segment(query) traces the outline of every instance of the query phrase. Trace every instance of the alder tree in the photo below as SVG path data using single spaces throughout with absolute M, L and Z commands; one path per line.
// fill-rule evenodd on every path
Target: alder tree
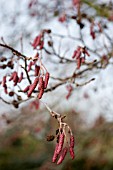
M 113 54 L 113 40 L 112 36 L 111 31 L 113 24 L 113 14 L 112 9 L 113 5 L 111 1 L 105 4 L 95 0 L 94 1 L 86 0 L 67 0 L 59 1 L 59 0 L 50 2 L 50 4 L 44 4 L 37 0 L 30 0 L 27 7 L 29 17 L 31 20 L 35 19 L 37 23 L 38 21 L 37 17 L 44 16 L 40 19 L 44 22 L 54 19 L 64 29 L 64 34 L 60 34 L 58 30 L 61 28 L 56 27 L 56 32 L 53 32 L 52 27 L 43 28 L 35 35 L 33 39 L 27 39 L 30 43 L 29 45 L 32 49 L 36 55 L 30 56 L 26 55 L 22 50 L 23 46 L 22 39 L 24 36 L 24 34 L 19 43 L 21 43 L 21 51 L 17 50 L 15 46 L 13 47 L 10 42 L 6 42 L 4 35 L 1 39 L 0 46 L 0 69 L 3 73 L 0 84 L 1 90 L 5 92 L 1 94 L 0 99 L 7 104 L 12 105 L 17 109 L 19 109 L 20 105 L 25 102 L 29 100 L 33 100 L 31 104 L 35 105 L 37 108 L 40 101 L 48 111 L 53 119 L 55 119 L 58 123 L 58 127 L 56 130 L 56 136 L 52 135 L 48 136 L 47 141 L 51 141 L 56 140 L 56 144 L 55 149 L 52 160 L 53 163 L 61 164 L 65 157 L 68 151 L 70 154 L 70 156 L 73 160 L 75 156 L 74 151 L 74 138 L 73 131 L 70 126 L 65 120 L 66 116 L 56 112 L 50 108 L 48 104 L 44 102 L 44 94 L 50 92 L 49 95 L 51 95 L 51 92 L 58 88 L 58 87 L 63 86 L 67 91 L 66 98 L 71 100 L 71 96 L 75 88 L 81 87 L 95 80 L 94 74 L 98 71 L 104 69 L 113 62 L 112 58 Z M 58 68 L 54 71 L 56 76 L 53 76 L 53 71 L 51 74 L 51 69 L 47 69 L 47 65 L 48 61 L 51 63 L 52 67 Z M 71 31 L 71 26 L 72 28 L 74 23 L 74 27 L 75 31 Z M 38 9 L 39 6 L 41 6 L 41 10 Z M 25 33 L 25 37 L 29 33 Z M 82 83 L 78 83 L 80 79 Z M 59 75 L 59 70 L 61 71 Z M 8 69 L 8 72 L 5 70 Z M 13 36 L 12 39 L 13 42 Z

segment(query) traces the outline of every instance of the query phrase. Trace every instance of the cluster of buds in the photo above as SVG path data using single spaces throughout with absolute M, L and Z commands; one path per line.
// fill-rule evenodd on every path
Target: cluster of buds
M 18 75 L 18 74 L 15 70 L 11 75 L 9 81 L 13 81 L 14 82 L 14 86 L 16 86 L 18 82 L 19 83 L 22 81 L 23 77 L 23 73 L 22 71 L 19 78 Z M 7 95 L 8 94 L 7 85 L 7 75 L 5 75 L 2 80 L 2 86 L 4 87 L 4 91 Z M 9 96 L 11 96 L 11 98 L 14 94 L 13 93 L 15 92 L 11 93 L 13 92 L 9 92 Z
M 36 37 L 31 45 L 34 47 L 35 50 L 38 46 L 40 50 L 42 49 L 44 44 L 43 37 L 43 35 L 45 34 L 41 33 L 37 36 Z
M 64 122 L 64 118 L 67 116 L 63 115 L 65 116 L 61 116 L 59 113 L 52 111 L 46 103 L 42 102 L 46 107 L 49 112 L 50 112 L 51 116 L 55 118 L 55 120 L 56 118 L 59 124 L 59 128 L 56 131 L 56 137 L 57 141 L 56 145 L 52 159 L 52 161 L 54 164 L 57 160 L 57 165 L 61 164 L 63 161 L 68 151 L 69 151 L 71 157 L 73 160 L 75 156 L 74 151 L 74 137 L 71 129 L 68 124 Z M 47 141 L 51 141 L 54 140 L 55 137 L 52 135 L 50 135 L 47 139 Z
M 93 40 L 94 39 L 96 38 L 96 33 L 95 26 L 99 27 L 98 28 L 98 32 L 101 33 L 102 33 L 103 30 L 102 27 L 101 23 L 99 21 L 96 25 L 94 22 L 92 22 L 90 28 L 90 34 Z
M 44 91 L 44 89 L 48 88 L 47 87 L 50 75 L 49 74 L 45 68 L 45 67 L 42 66 L 42 62 L 41 65 L 37 65 L 36 62 L 38 59 L 39 59 L 37 54 L 36 53 L 37 57 L 37 59 L 35 55 L 35 58 L 32 59 L 35 61 L 30 61 L 29 65 L 28 66 L 27 72 L 28 70 L 28 72 L 31 71 L 31 68 L 34 64 L 35 69 L 34 67 L 34 74 L 35 78 L 34 80 L 30 85 L 26 86 L 24 90 L 23 91 L 23 92 L 27 92 L 27 96 L 30 97 L 34 91 L 35 90 L 37 89 L 38 93 L 39 92 L 37 97 L 39 98 L 37 99 L 41 99 L 43 95 Z M 44 75 L 45 70 L 46 72 Z
M 47 34 L 51 33 L 51 30 L 49 29 L 43 29 L 45 30 L 41 30 L 43 31 L 37 36 L 35 38 L 32 44 L 31 44 L 35 50 L 38 46 L 39 51 L 40 50 L 42 50 L 44 46 L 44 33 L 49 33 Z
M 58 139 L 58 143 L 56 145 L 53 156 L 52 161 L 54 164 L 56 161 L 58 157 L 57 165 L 61 164 L 63 161 L 68 151 L 69 151 L 71 157 L 73 160 L 75 156 L 74 153 L 74 137 L 71 133 L 70 138 L 70 143 L 69 145 L 67 141 L 68 146 L 64 146 L 63 148 L 65 137 L 66 139 L 66 135 L 61 129 L 60 134 L 58 134 L 57 139 Z
M 72 58 L 74 59 L 75 58 L 77 62 L 77 69 L 79 69 L 81 65 L 81 64 L 85 62 L 85 58 L 86 54 L 87 56 L 91 56 L 90 55 L 86 49 L 87 48 L 78 46 L 77 50 L 74 51 Z
M 9 81 L 13 81 L 14 82 L 14 86 L 16 86 L 18 82 L 19 83 L 22 81 L 23 77 L 23 73 L 22 71 L 19 78 L 18 73 L 17 71 L 14 71 L 10 77 Z

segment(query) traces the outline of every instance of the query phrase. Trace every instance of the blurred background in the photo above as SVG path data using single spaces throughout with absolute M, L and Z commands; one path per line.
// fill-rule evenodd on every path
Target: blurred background
M 79 78 L 76 83 L 81 84 L 95 77 L 95 80 L 83 86 L 75 87 L 71 95 L 67 101 L 66 97 L 68 93 L 66 85 L 60 86 L 51 92 L 44 94 L 42 100 L 48 104 L 50 108 L 59 113 L 66 115 L 66 121 L 71 127 L 75 137 L 75 159 L 72 161 L 68 153 L 66 158 L 62 164 L 58 166 L 51 161 L 56 141 L 50 142 L 47 141 L 47 135 L 55 135 L 55 132 L 58 127 L 57 122 L 51 118 L 47 110 L 42 103 L 37 100 L 32 100 L 24 102 L 17 108 L 7 103 L 12 99 L 4 95 L 2 87 L 0 90 L 0 164 L 0 170 L 63 170 L 91 170 L 112 170 L 113 168 L 113 97 L 113 61 L 111 57 L 108 64 L 104 67 L 100 69 L 95 69 L 91 72 L 88 72 Z M 77 7 L 74 6 L 75 1 L 67 0 L 23 0 L 25 1 L 12 0 L 8 1 L 0 0 L 0 37 L 4 39 L 5 42 L 27 56 L 32 56 L 36 54 L 31 45 L 35 37 L 39 34 L 41 29 L 51 29 L 55 51 L 60 53 L 60 55 L 65 55 L 66 58 L 71 59 L 73 52 L 77 47 L 79 45 L 86 45 L 90 50 L 90 56 L 86 61 L 91 62 L 95 59 L 100 60 L 99 55 L 107 54 L 108 51 L 112 51 L 113 45 L 113 1 L 105 0 L 97 1 L 99 0 L 82 0 L 82 5 L 81 12 L 86 14 L 95 20 L 96 23 L 101 22 L 105 27 L 104 33 L 98 34 L 94 41 L 89 35 L 90 23 L 87 19 L 83 19 L 82 24 L 84 25 L 80 32 L 77 21 L 71 18 L 71 16 L 77 16 Z M 71 74 L 75 68 L 75 63 L 67 64 L 59 63 L 58 58 L 53 55 L 49 56 L 50 55 L 43 51 L 43 62 L 53 78 L 58 77 L 62 78 Z M 10 57 L 11 55 L 8 50 L 4 51 L 4 49 L 0 47 L 0 56 L 5 56 Z M 9 68 L 4 70 L 0 69 L 0 79 L 2 80 L 3 74 L 10 72 Z M 65 22 L 61 22 L 61 18 L 65 13 L 68 16 Z M 54 79 L 50 79 L 50 87 L 54 83 Z M 106 33 L 109 37 L 106 38 Z

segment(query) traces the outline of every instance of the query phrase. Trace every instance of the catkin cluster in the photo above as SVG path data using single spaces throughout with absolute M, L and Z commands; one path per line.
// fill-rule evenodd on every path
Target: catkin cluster
M 46 71 L 45 75 L 44 73 L 42 75 L 42 71 L 43 73 L 44 71 L 42 67 L 36 64 L 36 60 L 32 61 L 29 62 L 31 63 L 29 63 L 27 71 L 30 72 L 32 70 L 32 66 L 34 66 L 34 74 L 35 78 L 34 80 L 30 85 L 26 86 L 24 90 L 23 91 L 25 94 L 27 91 L 27 96 L 30 97 L 35 90 L 39 92 L 37 97 L 39 98 L 37 99 L 41 99 L 43 95 L 44 91 L 44 89 L 48 88 L 47 87 L 50 75 L 48 75 L 50 74 Z
M 57 160 L 57 165 L 61 164 L 63 161 L 68 151 L 69 151 L 71 157 L 73 160 L 75 156 L 74 153 L 74 136 L 72 135 L 70 135 L 70 144 L 67 145 L 69 146 L 64 146 L 64 141 L 66 137 L 64 133 L 65 132 L 63 132 L 59 134 L 58 137 L 58 143 L 56 145 L 53 156 L 52 161 L 54 164 Z

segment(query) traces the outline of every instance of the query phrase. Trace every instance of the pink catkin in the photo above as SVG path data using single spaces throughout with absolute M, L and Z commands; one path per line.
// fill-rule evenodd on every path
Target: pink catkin
M 52 159 L 53 164 L 55 161 L 56 163 L 56 160 L 58 156 L 57 151 L 58 147 L 58 143 L 57 142 L 54 152 Z
M 35 38 L 33 44 L 32 42 L 32 46 L 34 47 L 34 49 L 38 46 L 40 45 L 42 35 L 41 34 Z
M 4 88 L 6 85 L 6 76 L 4 76 L 2 81 L 3 85 Z
M 7 85 L 5 83 L 4 87 L 4 91 L 7 95 L 8 92 L 7 89 Z
M 40 59 L 39 58 L 39 53 L 37 52 L 33 59 L 33 61 L 36 60 Z
M 67 101 L 68 99 L 71 95 L 73 89 L 72 85 L 67 85 L 66 87 L 68 91 L 68 94 L 66 96 Z
M 28 71 L 27 69 L 28 73 L 30 71 L 33 64 L 33 62 L 31 60 L 28 66 Z
M 40 67 L 41 66 L 35 65 L 35 76 L 38 76 L 39 75 Z
M 66 146 L 62 151 L 60 156 L 57 162 L 57 165 L 61 164 L 64 159 L 66 155 L 68 150 Z
M 39 48 L 40 50 L 43 49 L 44 43 L 44 41 L 40 41 L 40 47 Z
M 18 79 L 18 75 L 17 72 L 15 72 L 13 77 L 14 85 L 15 87 L 17 85 L 18 81 L 19 77 Z
M 29 96 L 27 97 L 30 97 L 33 91 L 36 87 L 38 83 L 39 79 L 40 78 L 36 77 L 33 84 L 30 85 L 29 90 L 27 95 Z
M 18 76 L 16 71 L 14 72 L 13 81 L 16 82 L 17 80 L 17 76 Z
M 70 147 L 74 148 L 74 136 L 72 134 L 70 137 Z
M 77 58 L 75 59 L 79 59 L 81 55 L 81 52 L 79 48 L 78 50 L 75 57 Z
M 41 99 L 44 92 L 44 88 L 41 88 L 38 95 L 38 99 Z
M 45 75 L 44 87 L 46 90 L 47 87 L 50 75 L 47 71 Z
M 77 69 L 79 69 L 81 65 L 81 58 L 77 59 Z
M 18 83 L 20 83 L 22 81 L 23 77 L 23 73 L 22 71 L 19 79 L 18 78 Z
M 86 49 L 85 48 L 84 52 L 87 56 L 91 56 L 90 55 Z
M 72 58 L 75 58 L 77 51 L 75 50 L 73 54 Z
M 64 142 L 64 137 L 65 137 L 64 133 L 63 133 L 59 135 L 59 141 L 57 150 L 57 154 L 59 154 L 61 152 Z
M 69 150 L 71 158 L 74 159 L 75 155 L 74 153 L 74 149 L 71 147 L 70 146 Z
M 13 80 L 15 73 L 16 72 L 13 72 L 9 80 L 9 81 Z
M 96 38 L 94 30 L 94 22 L 92 22 L 90 28 L 90 34 L 93 40 L 94 39 Z
M 43 78 L 44 77 L 39 77 L 39 81 L 38 90 L 42 90 L 40 89 L 42 88 L 44 83 Z
M 30 85 L 28 85 L 23 91 L 23 92 L 27 92 L 29 89 Z

